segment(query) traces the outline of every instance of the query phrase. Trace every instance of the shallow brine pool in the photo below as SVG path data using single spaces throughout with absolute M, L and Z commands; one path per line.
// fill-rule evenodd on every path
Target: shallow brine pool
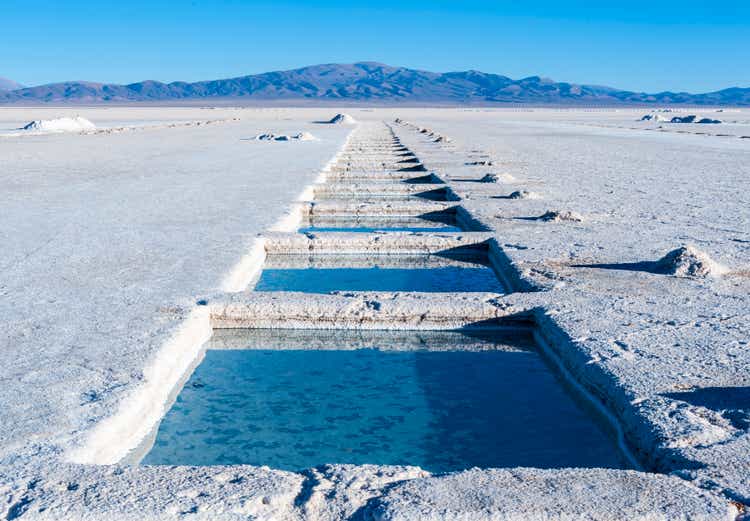
M 298 231 L 302 233 L 311 232 L 363 232 L 367 233 L 378 232 L 393 232 L 397 231 L 408 232 L 454 232 L 469 231 L 459 226 L 454 215 L 446 214 L 428 218 L 424 217 L 398 217 L 390 219 L 381 217 L 353 216 L 349 217 L 322 217 L 310 218 Z
M 296 291 L 310 293 L 327 293 L 335 291 L 392 291 L 435 292 L 486 292 L 503 293 L 504 289 L 492 269 L 476 257 L 446 258 L 435 255 L 417 256 L 382 256 L 376 257 L 338 256 L 327 256 L 269 255 L 255 287 L 255 291 Z
M 327 463 L 416 465 L 435 473 L 477 467 L 625 467 L 619 450 L 604 430 L 548 368 L 525 333 L 494 337 L 453 332 L 419 333 L 238 330 L 216 333 L 203 360 L 185 385 L 158 430 L 155 442 L 142 464 L 197 465 L 252 464 L 296 471 Z
M 354 193 L 340 193 L 324 191 L 316 193 L 315 199 L 321 201 L 341 201 L 364 200 L 406 201 L 416 199 L 421 199 L 433 201 L 445 201 L 456 200 L 455 196 L 444 189 L 435 189 L 421 192 L 405 193 L 391 192 L 375 193 L 369 192 L 360 194 Z

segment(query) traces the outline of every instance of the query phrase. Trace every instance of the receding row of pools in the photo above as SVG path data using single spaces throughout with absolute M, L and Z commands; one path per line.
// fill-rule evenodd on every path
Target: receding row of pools
M 414 465 L 436 473 L 479 467 L 626 467 L 630 466 L 608 426 L 577 388 L 570 386 L 538 348 L 531 330 L 483 327 L 453 331 L 282 330 L 215 330 L 206 348 L 205 357 L 190 376 L 158 428 L 153 445 L 142 460 L 143 465 L 256 465 L 296 471 L 331 463 L 393 465 Z M 507 292 L 485 255 L 274 255 L 269 255 L 253 290 L 313 293 L 360 291 L 412 292 Z M 454 232 L 480 231 L 448 212 L 437 212 L 419 217 L 311 216 L 297 230 L 302 233 L 335 232 Z

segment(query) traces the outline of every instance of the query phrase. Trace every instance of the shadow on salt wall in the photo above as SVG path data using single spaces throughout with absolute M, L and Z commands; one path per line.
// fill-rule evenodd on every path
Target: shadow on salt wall
M 692 405 L 704 407 L 720 413 L 737 429 L 746 430 L 750 429 L 750 387 L 710 387 L 697 389 L 692 391 L 666 393 L 662 396 L 688 403 Z
M 428 170 L 421 164 L 416 164 L 418 165 L 407 167 L 403 167 L 398 169 L 397 171 L 400 172 L 425 172 Z
M 407 184 L 444 184 L 442 180 L 433 173 L 427 175 L 415 177 L 403 180 L 400 182 Z

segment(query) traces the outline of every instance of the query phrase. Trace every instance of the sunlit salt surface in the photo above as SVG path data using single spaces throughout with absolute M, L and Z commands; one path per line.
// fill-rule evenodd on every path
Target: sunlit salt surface
M 159 427 L 154 445 L 143 460 L 143 464 L 196 465 L 252 464 L 294 471 L 327 463 L 417 465 L 434 473 L 477 467 L 625 467 L 617 447 L 600 425 L 554 375 L 534 349 L 532 340 L 525 332 L 506 336 L 449 332 L 382 332 L 230 330 L 216 332 L 204 359 L 187 382 Z
M 343 217 L 322 217 L 310 218 L 298 231 L 303 233 L 310 232 L 394 232 L 398 231 L 407 232 L 453 232 L 468 231 L 458 225 L 454 216 L 448 213 L 431 217 L 401 217 L 391 218 L 359 216 Z
M 255 291 L 296 291 L 310 293 L 328 293 L 334 291 L 403 291 L 426 292 L 488 292 L 503 293 L 504 289 L 493 271 L 476 257 L 446 258 L 435 255 L 417 256 L 391 256 L 369 257 L 344 256 L 340 257 L 324 256 L 311 257 L 294 255 L 269 255 L 255 287 Z

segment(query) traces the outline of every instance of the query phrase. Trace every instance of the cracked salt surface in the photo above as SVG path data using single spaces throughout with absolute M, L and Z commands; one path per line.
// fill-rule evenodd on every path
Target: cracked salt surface
M 210 342 L 208 351 L 160 425 L 155 443 L 141 463 L 168 465 L 264 465 L 287 470 L 298 470 L 330 463 L 396 465 L 415 465 L 434 473 L 473 468 L 529 466 L 538 468 L 583 467 L 625 468 L 626 464 L 616 445 L 552 374 L 535 350 L 529 334 L 455 333 L 324 332 L 274 331 L 252 330 Z

